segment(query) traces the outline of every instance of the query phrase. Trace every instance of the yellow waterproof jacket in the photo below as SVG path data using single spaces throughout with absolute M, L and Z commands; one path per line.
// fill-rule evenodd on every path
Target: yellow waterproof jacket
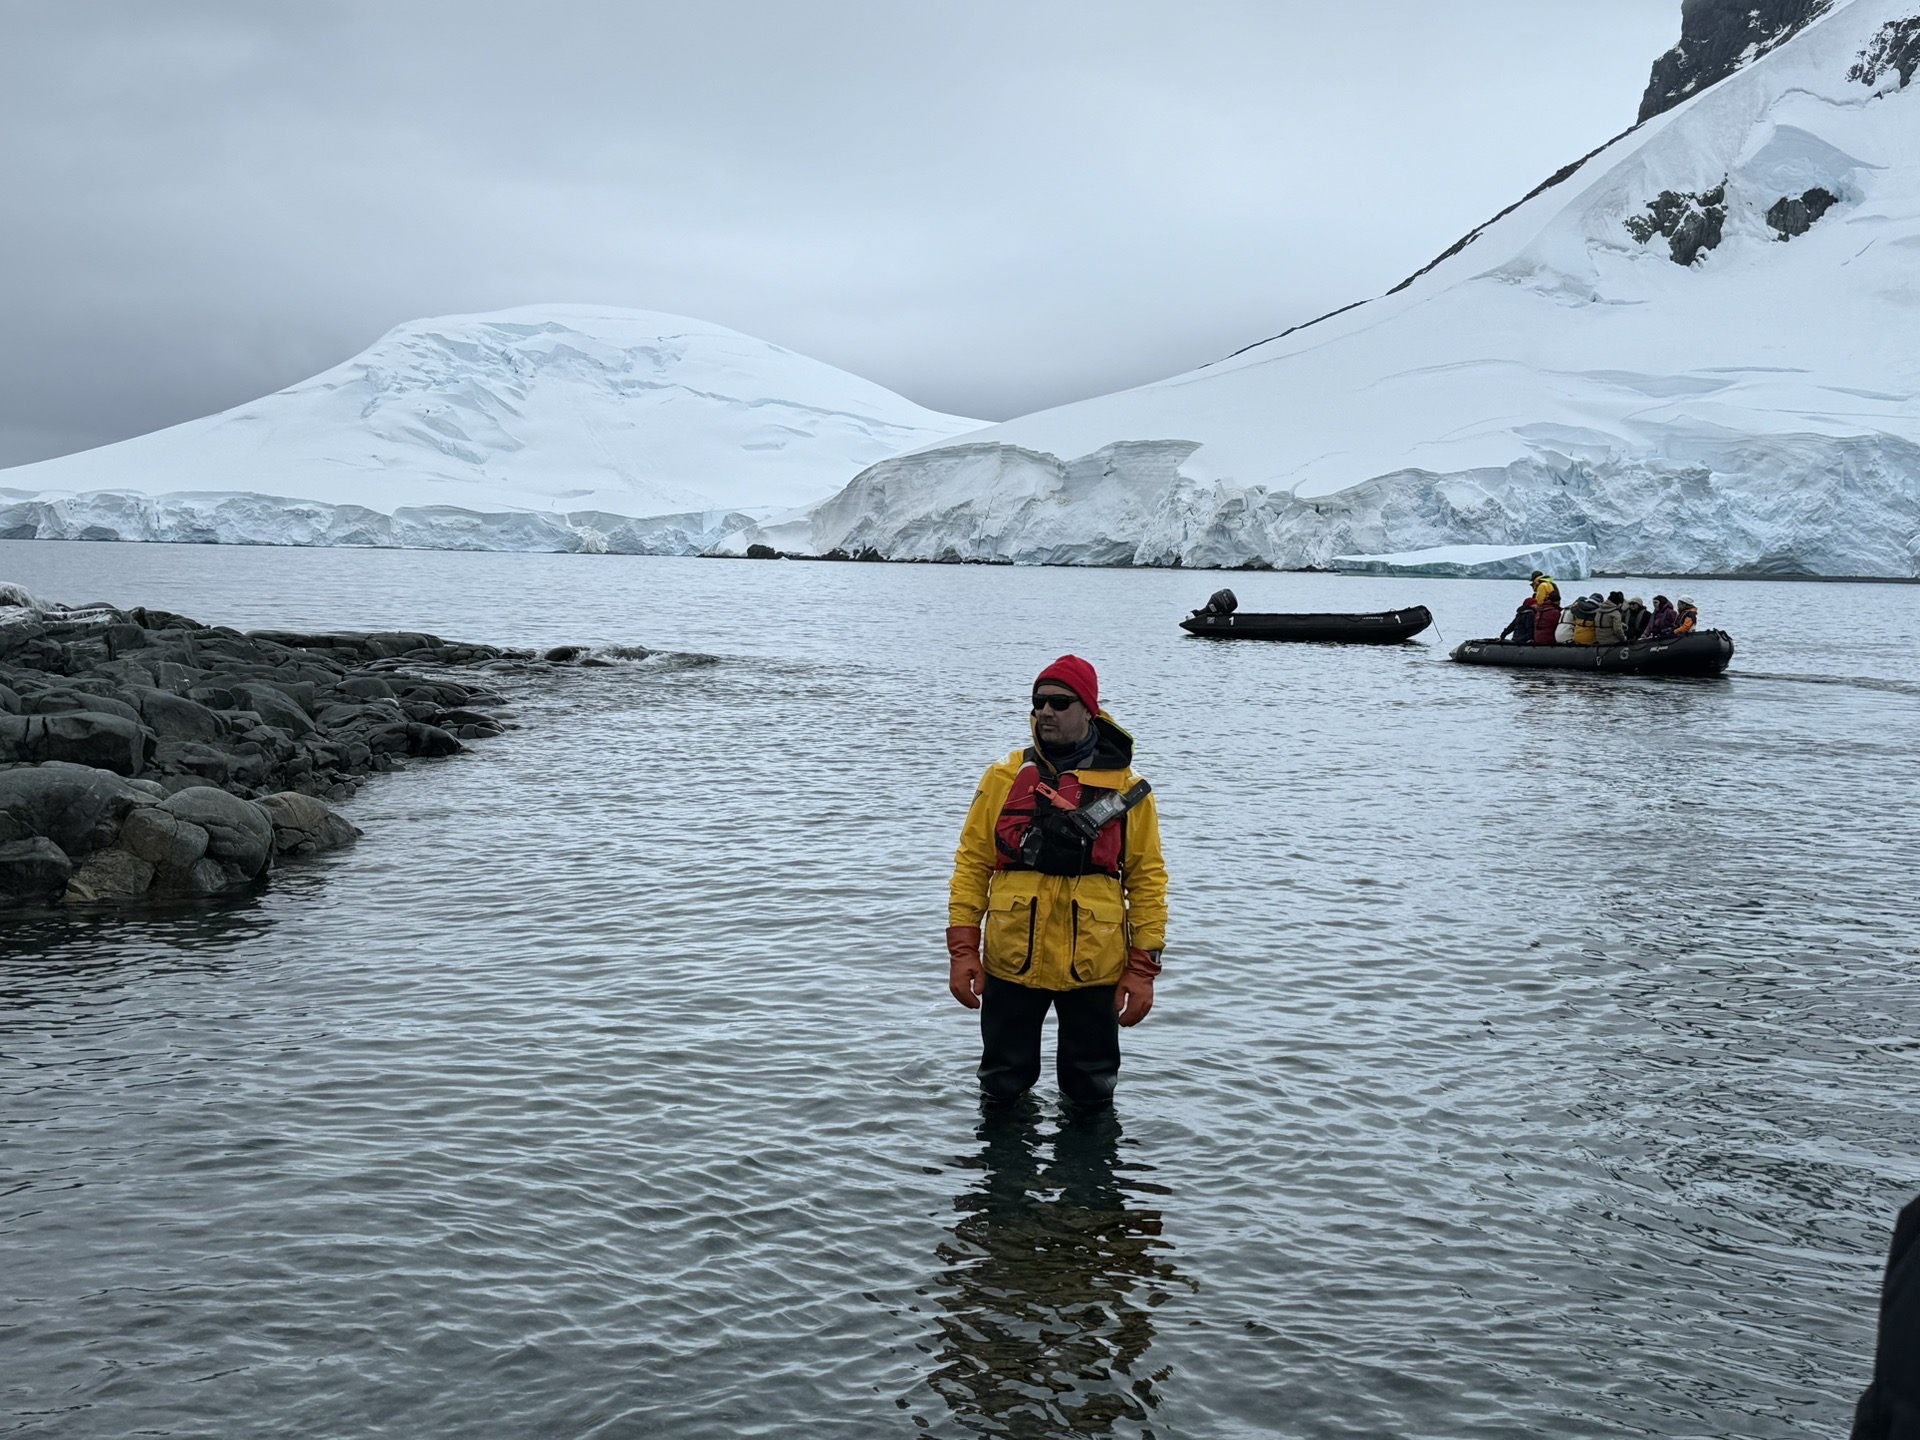
M 999 869 L 994 829 L 1028 754 L 1018 750 L 987 770 L 975 795 L 963 829 L 950 888 L 949 925 L 982 927 L 984 964 L 988 974 L 1037 989 L 1064 990 L 1116 985 L 1124 969 L 1129 946 L 1158 951 L 1164 947 L 1167 915 L 1166 880 L 1155 797 L 1150 794 L 1117 822 L 1124 827 L 1119 875 L 1058 876 L 1028 869 Z M 1103 710 L 1098 718 L 1103 738 L 1092 763 L 1073 772 L 1082 785 L 1125 791 L 1141 778 L 1131 769 L 1132 739 Z
M 1553 579 L 1543 575 L 1539 580 L 1534 582 L 1534 598 L 1537 606 L 1545 605 L 1550 597 L 1557 603 L 1558 599 L 1557 585 Z

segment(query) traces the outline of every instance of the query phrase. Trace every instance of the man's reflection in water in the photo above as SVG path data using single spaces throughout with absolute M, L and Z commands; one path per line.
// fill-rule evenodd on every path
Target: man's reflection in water
M 955 1201 L 961 1218 L 940 1250 L 938 1340 L 930 1383 L 969 1432 L 993 1436 L 1040 1437 L 1142 1433 L 1157 1402 L 1154 1385 L 1166 1378 L 1143 1364 L 1154 1335 L 1152 1315 L 1171 1287 L 1187 1285 L 1167 1258 L 1160 1212 L 1140 1199 L 1168 1193 L 1145 1178 L 1152 1167 L 1120 1159 L 1121 1126 L 1111 1111 L 1067 1114 L 1054 1134 L 1043 1133 L 1030 1097 L 1013 1108 L 987 1113 L 979 1126 L 980 1154 L 962 1162 L 980 1170 L 978 1181 Z

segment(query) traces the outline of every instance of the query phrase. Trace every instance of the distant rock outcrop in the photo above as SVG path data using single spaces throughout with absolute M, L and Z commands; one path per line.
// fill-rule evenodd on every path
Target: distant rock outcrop
M 1832 0 L 1684 0 L 1681 42 L 1656 61 L 1637 117 L 1643 122 L 1670 109 L 1785 42 L 1831 8 Z

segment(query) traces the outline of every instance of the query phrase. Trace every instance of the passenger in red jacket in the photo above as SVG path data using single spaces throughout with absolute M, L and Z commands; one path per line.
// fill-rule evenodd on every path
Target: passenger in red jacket
M 1561 617 L 1560 595 L 1556 587 L 1549 588 L 1544 598 L 1535 605 L 1534 644 L 1551 645 L 1555 643 L 1555 633 Z

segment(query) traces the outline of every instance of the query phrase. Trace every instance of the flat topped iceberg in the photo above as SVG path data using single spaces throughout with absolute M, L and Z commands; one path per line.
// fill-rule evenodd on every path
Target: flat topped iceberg
M 1525 579 L 1536 570 L 1561 579 L 1584 580 L 1591 576 L 1591 547 L 1581 541 L 1540 546 L 1454 545 L 1388 555 L 1332 557 L 1331 568 L 1340 573 L 1383 575 L 1412 575 L 1455 578 Z
M 1324 567 L 1337 555 L 1390 555 L 1450 544 L 1532 545 L 1578 539 L 1605 571 L 1920 576 L 1920 292 L 1912 280 L 1920 260 L 1920 0 L 1852 0 L 1715 85 L 1600 149 L 1482 228 L 1396 291 L 1162 382 L 1017 419 L 877 463 L 832 499 L 782 523 L 775 548 L 907 558 L 1150 565 Z
M 981 422 L 932 412 L 866 380 L 749 336 L 684 317 L 606 307 L 549 305 L 405 323 L 355 358 L 287 389 L 228 411 L 98 449 L 1 471 L 0 528 L 8 536 L 218 540 L 236 543 L 474 545 L 484 548 L 597 548 L 587 531 L 636 537 L 635 520 L 671 520 L 655 529 L 697 549 L 719 537 L 699 516 L 739 523 L 827 496 L 875 460 L 979 428 Z

